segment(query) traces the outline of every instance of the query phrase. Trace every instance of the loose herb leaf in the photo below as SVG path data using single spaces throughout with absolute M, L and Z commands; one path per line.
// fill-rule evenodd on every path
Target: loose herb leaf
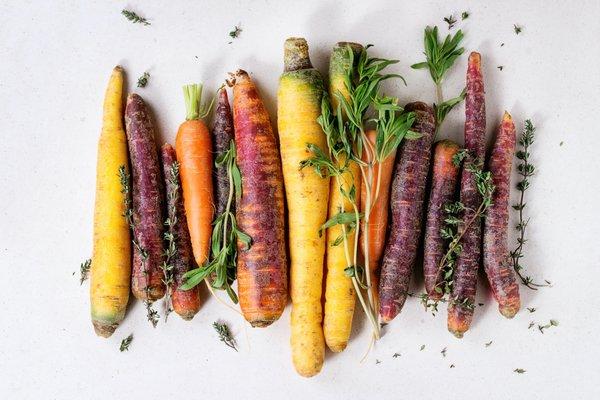
M 454 16 L 455 15 L 451 15 L 443 18 L 445 19 L 443 19 L 448 25 L 448 29 L 452 29 L 455 25 L 457 21 Z
M 133 340 L 133 334 L 131 334 L 125 338 L 121 341 L 120 348 L 120 350 L 121 352 L 128 351 L 130 345 Z
M 120 13 L 125 16 L 127 19 L 133 23 L 139 23 L 147 26 L 151 24 L 147 21 L 147 19 L 140 16 L 135 12 L 129 10 L 123 9 Z
M 493 342 L 494 341 L 490 341 L 486 343 L 485 342 L 485 346 L 486 348 L 491 346 Z
M 501 72 L 504 68 L 504 66 L 499 66 L 497 67 Z
M 517 368 L 513 370 L 515 371 L 513 372 L 519 373 L 517 374 L 522 374 L 526 372 L 527 371 L 521 368 Z
M 80 265 L 80 285 L 82 285 L 84 281 L 86 281 L 88 278 L 91 267 L 91 263 L 92 261 L 91 259 L 87 259 L 82 263 Z
M 237 25 L 229 32 L 229 36 L 233 39 L 234 39 L 238 38 L 242 31 L 241 27 Z
M 468 19 L 470 15 L 470 13 L 466 11 L 463 11 L 461 15 L 461 19 L 464 20 Z
M 219 340 L 229 347 L 233 349 L 237 352 L 238 351 L 235 339 L 232 335 L 229 328 L 225 323 L 221 323 L 217 321 L 213 322 L 213 327 L 219 336 Z
M 514 24 L 514 26 L 513 26 L 515 34 L 519 35 L 522 31 L 522 27 L 517 25 L 518 24 Z
M 425 345 L 421 345 L 420 350 L 421 351 L 423 351 L 424 350 L 426 346 Z
M 392 357 L 395 358 L 397 358 L 401 356 L 401 354 L 399 353 L 394 353 Z
M 149 77 L 150 77 L 150 74 L 146 71 L 138 78 L 137 83 L 137 87 L 139 88 L 143 88 L 147 86 Z
M 528 307 L 526 308 L 530 313 L 534 313 L 537 309 L 532 307 Z
M 447 348 L 445 347 L 441 350 L 440 354 L 441 353 L 444 358 L 446 357 L 447 353 Z

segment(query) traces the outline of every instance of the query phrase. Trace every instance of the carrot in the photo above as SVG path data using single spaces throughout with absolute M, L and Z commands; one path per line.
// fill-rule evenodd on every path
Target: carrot
M 423 135 L 418 139 L 408 141 L 404 143 L 396 160 L 390 203 L 391 203 L 392 220 L 389 237 L 386 244 L 383 257 L 379 289 L 380 303 L 379 311 L 383 322 L 389 322 L 399 313 L 405 302 L 408 292 L 410 279 L 415 261 L 421 233 L 422 213 L 425 193 L 425 189 L 431 156 L 431 148 L 435 131 L 435 119 L 433 109 L 425 103 L 417 102 L 406 105 L 405 111 L 415 111 L 416 117 L 412 130 Z
M 519 288 L 512 265 L 507 241 L 509 212 L 510 182 L 511 169 L 516 143 L 516 133 L 514 123 L 509 113 L 505 111 L 488 164 L 489 170 L 492 174 L 492 178 L 495 189 L 492 196 L 492 205 L 488 208 L 484 224 L 483 259 L 484 268 L 494 297 L 499 304 L 500 313 L 507 318 L 513 318 L 520 308 Z
M 284 46 L 284 71 L 280 78 L 278 94 L 278 126 L 283 172 L 288 210 L 290 264 L 290 292 L 292 301 L 291 324 L 291 341 L 293 362 L 298 374 L 307 377 L 315 375 L 321 370 L 324 359 L 325 346 L 322 327 L 322 307 L 321 303 L 325 237 L 319 234 L 320 227 L 326 222 L 329 192 L 329 178 L 322 178 L 312 168 L 299 169 L 300 163 L 311 155 L 306 144 L 313 144 L 322 149 L 327 149 L 326 136 L 316 120 L 321 112 L 321 103 L 324 86 L 322 75 L 311 65 L 306 40 L 301 38 L 288 38 Z
M 326 343 L 330 350 L 334 352 L 341 352 L 346 348 L 350 336 L 355 305 L 355 289 L 351 278 L 345 272 L 355 252 L 355 230 L 347 234 L 345 243 L 339 243 L 339 239 L 344 233 L 344 226 L 338 224 L 327 229 L 326 268 L 324 317 L 323 330 Z M 334 48 L 331 55 L 329 71 L 330 86 L 329 91 L 333 109 L 337 110 L 339 103 L 337 96 L 343 96 L 348 98 L 349 94 L 344 79 L 347 70 L 351 67 L 348 46 L 357 55 L 362 49 L 362 45 L 354 43 L 339 42 Z M 360 193 L 360 169 L 356 162 L 350 162 L 347 170 L 339 176 L 332 179 L 329 198 L 328 218 L 332 218 L 340 212 L 354 212 L 352 203 L 342 195 L 341 189 L 348 193 L 354 187 L 356 193 Z M 338 161 L 339 166 L 344 164 L 346 160 L 342 156 Z
M 389 195 L 396 152 L 395 150 L 381 163 L 374 161 L 373 170 L 373 181 L 379 188 L 379 194 L 375 187 L 371 194 L 371 200 L 373 203 L 367 228 L 363 218 L 361 221 L 361 232 L 359 241 L 363 255 L 368 253 L 371 278 L 371 284 L 374 288 L 378 288 L 379 276 L 379 265 L 384 248 L 387 230 L 388 220 Z M 361 185 L 361 212 L 365 215 L 367 200 L 367 193 L 365 185 Z M 367 131 L 367 139 L 375 148 L 377 131 L 373 130 Z M 378 309 L 378 290 L 373 290 L 375 308 Z M 371 162 L 365 151 L 363 151 L 363 161 L 367 162 Z M 365 243 L 365 232 L 368 228 L 368 244 Z M 366 253 L 366 246 L 370 247 Z
M 177 162 L 175 149 L 167 143 L 161 147 L 161 156 L 167 196 L 167 220 L 165 224 L 168 228 L 166 239 L 168 244 L 166 254 L 169 259 L 167 267 L 171 269 L 168 273 L 169 289 L 173 310 L 185 320 L 191 320 L 200 308 L 200 300 L 198 287 L 188 290 L 181 290 L 180 286 L 184 283 L 183 275 L 192 268 L 194 262 L 192 249 L 187 225 L 187 221 L 183 203 L 179 174 L 179 163 Z
M 200 266 L 207 262 L 209 255 L 210 238 L 212 233 L 213 205 L 212 169 L 213 165 L 211 139 L 209 131 L 202 119 L 208 114 L 210 107 L 206 107 L 201 103 L 202 91 L 202 85 L 191 84 L 183 87 L 186 107 L 186 121 L 180 125 L 176 136 L 176 151 L 180 167 L 180 175 L 188 227 L 195 261 Z
M 460 149 L 456 143 L 448 140 L 443 140 L 436 143 L 434 152 L 432 180 L 428 204 L 425 232 L 423 266 L 426 292 L 432 300 L 440 300 L 443 295 L 441 284 L 442 280 L 440 264 L 445 252 L 445 242 L 440 233 L 445 224 L 444 205 L 453 201 L 456 191 L 457 180 L 459 172 L 459 166 L 454 164 L 453 159 Z
M 463 216 L 463 221 L 469 221 L 474 218 L 476 210 L 481 202 L 481 196 L 478 191 L 475 176 L 468 166 L 484 158 L 485 154 L 485 130 L 486 126 L 485 109 L 485 98 L 480 53 L 472 52 L 469 57 L 468 63 L 465 106 L 465 147 L 469 154 L 465 162 L 461 176 L 460 202 L 466 207 Z M 469 329 L 473 315 L 473 306 L 476 292 L 477 274 L 480 265 L 481 251 L 481 218 L 477 218 L 462 235 L 462 252 L 457 256 L 454 274 L 452 292 L 452 298 L 448 308 L 448 330 L 459 338 Z
M 133 231 L 136 245 L 134 247 L 132 275 L 132 292 L 136 298 L 150 302 L 154 301 L 163 297 L 165 293 L 165 286 L 163 282 L 163 274 L 161 266 L 163 255 L 163 222 L 164 190 L 155 139 L 154 129 L 149 110 L 141 97 L 136 94 L 129 94 L 125 112 L 126 129 L 132 168 L 132 183 L 133 217 L 134 224 Z
M 285 242 L 284 197 L 282 172 L 276 136 L 273 132 L 269 116 L 256 87 L 246 72 L 239 69 L 234 75 L 235 80 L 233 88 L 234 95 L 233 108 L 237 161 L 242 177 L 242 194 L 237 206 L 237 220 L 239 229 L 252 237 L 252 244 L 249 250 L 244 242 L 238 239 L 238 252 L 237 269 L 239 302 L 243 314 L 253 327 L 266 327 L 279 318 L 285 307 L 287 300 L 287 266 Z
M 212 133 L 212 138 L 214 157 L 216 160 L 225 153 L 230 147 L 230 142 L 233 137 L 233 120 L 226 89 L 223 86 L 218 92 L 218 98 L 215 113 L 215 118 Z M 215 203 L 217 216 L 222 214 L 226 208 L 228 200 L 230 185 L 226 165 L 217 165 L 214 170 L 213 177 Z M 234 208 L 232 208 L 231 212 L 234 212 Z
M 90 276 L 90 298 L 92 322 L 97 335 L 107 337 L 111 335 L 124 317 L 129 297 L 131 265 L 131 247 L 129 227 L 124 217 L 125 207 L 119 179 L 119 168 L 128 173 L 128 160 L 126 138 L 123 123 L 123 89 L 124 73 L 122 67 L 118 66 L 113 69 L 105 95 L 103 123 L 98 145 L 96 193 L 94 219 L 94 234 L 93 255 Z

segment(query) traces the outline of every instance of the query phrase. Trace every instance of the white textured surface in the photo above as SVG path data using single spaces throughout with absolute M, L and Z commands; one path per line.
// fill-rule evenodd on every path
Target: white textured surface
M 0 243 L 1 286 L 0 307 L 0 399 L 93 399 L 218 398 L 372 398 L 553 399 L 560 398 L 587 399 L 600 397 L 598 359 L 600 355 L 598 281 L 600 256 L 599 177 L 598 92 L 600 88 L 598 2 L 520 1 L 497 2 L 387 1 L 339 2 L 229 1 L 88 1 L 0 1 L 0 10 Z M 471 17 L 457 26 L 466 30 L 465 48 L 483 53 L 489 134 L 507 108 L 519 123 L 531 116 L 539 130 L 532 157 L 540 170 L 529 193 L 531 222 L 525 262 L 536 279 L 551 278 L 555 287 L 534 292 L 522 289 L 524 306 L 539 309 L 533 315 L 524 310 L 512 321 L 501 318 L 485 287 L 478 293 L 485 306 L 477 308 L 472 329 L 461 341 L 446 333 L 444 309 L 434 318 L 424 312 L 416 299 L 410 300 L 363 364 L 358 363 L 367 348 L 367 329 L 360 317 L 347 352 L 328 355 L 321 375 L 309 380 L 298 377 L 291 366 L 289 342 L 289 307 L 282 319 L 266 330 L 246 329 L 239 317 L 210 298 L 190 324 L 175 317 L 153 330 L 147 323 L 140 303 L 131 306 L 125 322 L 108 341 L 95 337 L 88 316 L 88 287 L 78 285 L 78 265 L 90 254 L 97 137 L 100 128 L 102 98 L 111 68 L 118 63 L 128 70 L 130 90 L 144 69 L 152 74 L 148 87 L 139 91 L 155 109 L 160 140 L 171 140 L 184 115 L 181 84 L 204 79 L 209 88 L 216 88 L 228 72 L 240 66 L 252 72 L 274 119 L 277 80 L 282 67 L 282 43 L 287 36 L 306 36 L 315 65 L 325 72 L 330 48 L 339 39 L 376 44 L 373 53 L 402 60 L 396 70 L 406 77 L 409 87 L 389 87 L 402 100 L 433 100 L 433 90 L 427 73 L 409 69 L 411 63 L 421 61 L 422 29 L 428 24 L 438 24 L 446 32 L 443 16 L 469 9 Z M 210 324 L 220 317 L 230 322 L 241 348 L 238 354 L 218 343 Z M 456 94 L 464 84 L 466 56 L 462 57 L 447 80 L 446 93 Z M 462 141 L 463 107 L 450 116 L 442 135 Z M 151 19 L 152 26 L 132 25 L 119 14 L 125 6 Z M 546 322 L 553 317 L 561 324 L 543 334 L 527 327 L 530 321 Z M 135 338 L 128 353 L 119 353 L 119 341 L 133 331 Z M 228 33 L 237 22 L 243 26 L 241 37 L 229 45 Z M 523 24 L 523 33 L 517 37 L 512 24 Z M 513 373 L 515 367 L 528 370 L 524 375 Z M 447 346 L 447 358 L 439 353 Z

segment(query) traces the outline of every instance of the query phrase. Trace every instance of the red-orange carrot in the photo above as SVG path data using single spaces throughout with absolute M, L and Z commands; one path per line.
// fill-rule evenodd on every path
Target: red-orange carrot
M 213 164 L 211 140 L 211 135 L 202 119 L 209 112 L 201 105 L 202 85 L 186 85 L 184 91 L 187 113 L 185 122 L 180 125 L 176 138 L 176 151 L 180 167 L 180 175 L 188 227 L 195 261 L 200 266 L 208 260 L 214 208 L 213 203 L 213 195 L 212 172 Z
M 481 219 L 476 216 L 476 211 L 481 202 L 481 196 L 478 191 L 475 177 L 469 166 L 480 162 L 485 157 L 485 130 L 486 126 L 485 97 L 480 53 L 472 52 L 469 57 L 467 75 L 465 106 L 465 147 L 469 154 L 465 162 L 461 177 L 461 185 L 460 200 L 465 208 L 463 216 L 464 221 L 473 221 L 463 234 L 461 242 L 462 250 L 457 257 L 450 303 L 448 307 L 448 330 L 459 338 L 469 329 L 473 315 L 478 270 L 480 265 L 481 251 Z
M 282 170 L 277 140 L 272 129 L 270 118 L 256 87 L 246 72 L 239 69 L 235 74 L 233 109 L 237 160 L 242 178 L 242 189 L 241 198 L 237 205 L 237 220 L 239 228 L 251 237 L 252 243 L 249 249 L 238 238 L 238 251 L 237 270 L 239 302 L 245 318 L 255 327 L 266 327 L 279 318 L 285 307 L 287 300 L 287 265 L 284 228 L 284 198 Z
M 440 231 L 444 227 L 446 215 L 444 211 L 444 205 L 453 201 L 456 193 L 456 187 L 459 170 L 459 166 L 454 164 L 453 159 L 460 149 L 456 143 L 448 140 L 443 140 L 436 143 L 434 152 L 432 181 L 428 204 L 424 245 L 423 267 L 426 293 L 433 300 L 440 300 L 443 295 L 441 284 L 442 280 L 440 264 L 445 252 L 445 241 L 442 237 Z
M 375 307 L 378 309 L 379 298 L 378 294 L 379 276 L 379 265 L 384 248 L 388 222 L 389 206 L 389 195 L 396 152 L 395 150 L 381 163 L 374 161 L 373 166 L 373 180 L 374 186 L 371 192 L 371 197 L 372 205 L 369 222 L 367 228 L 363 219 L 361 219 L 360 249 L 363 255 L 367 254 L 366 250 L 366 246 L 368 246 L 369 267 L 371 275 L 371 285 L 376 289 L 373 291 Z M 361 194 L 360 198 L 361 212 L 364 214 L 366 210 L 367 196 L 366 185 L 361 185 Z M 373 130 L 369 130 L 366 134 L 370 143 L 375 147 L 377 131 Z M 371 162 L 365 150 L 363 153 L 363 161 L 367 162 Z M 365 236 L 364 232 L 368 229 L 368 243 L 365 243 Z
M 520 308 L 519 288 L 511 262 L 508 246 L 508 233 L 510 182 L 511 169 L 516 143 L 516 133 L 514 123 L 509 113 L 505 111 L 488 164 L 495 190 L 492 196 L 492 204 L 487 210 L 484 226 L 483 258 L 484 268 L 494 297 L 499 305 L 500 314 L 508 318 L 513 318 Z

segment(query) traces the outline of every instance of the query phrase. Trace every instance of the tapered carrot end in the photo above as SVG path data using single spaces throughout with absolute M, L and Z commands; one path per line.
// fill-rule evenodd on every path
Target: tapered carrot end
M 481 57 L 480 53 L 476 52 L 471 52 L 469 56 L 468 63 L 469 68 L 472 68 L 478 71 L 481 69 Z
M 119 324 L 108 324 L 98 321 L 92 321 L 93 323 L 94 329 L 96 334 L 101 337 L 107 338 L 111 336 L 114 332 L 118 325 Z
M 263 328 L 267 327 L 273 323 L 275 321 L 273 320 L 255 320 L 253 321 L 249 321 L 249 322 L 253 328 Z
M 339 343 L 331 343 L 331 341 L 327 341 L 327 346 L 331 351 L 335 353 L 339 353 L 345 350 L 347 346 L 347 341 L 346 341 Z
M 520 300 L 518 297 L 514 300 L 507 304 L 500 304 L 499 306 L 499 310 L 501 314 L 505 317 L 509 319 L 511 319 L 517 314 L 520 309 Z
M 472 316 L 468 312 L 464 312 L 458 307 L 450 305 L 448 311 L 448 322 L 447 320 L 448 331 L 458 338 L 462 338 L 465 332 L 469 330 L 472 318 Z
M 308 45 L 305 39 L 292 37 L 286 40 L 284 46 L 284 70 L 286 72 L 312 68 L 308 50 Z
M 384 325 L 390 322 L 396 317 L 397 313 L 394 309 L 385 306 L 381 306 L 380 309 L 380 313 L 381 321 Z
M 506 111 L 505 110 L 502 120 L 503 124 L 505 122 L 512 122 L 512 116 Z
M 116 65 L 113 69 L 113 72 L 119 73 L 123 73 L 124 71 L 124 70 L 120 65 Z

